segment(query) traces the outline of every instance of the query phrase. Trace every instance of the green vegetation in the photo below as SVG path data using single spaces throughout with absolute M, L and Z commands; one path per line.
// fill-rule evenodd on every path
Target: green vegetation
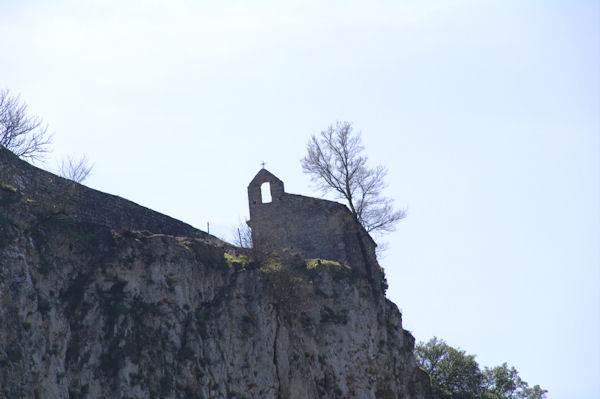
M 21 197 L 18 192 L 17 188 L 11 185 L 1 182 L 0 183 L 0 205 L 5 205 L 13 203 L 19 201 L 20 197 Z
M 247 256 L 241 254 L 237 254 L 233 252 L 229 251 L 231 252 L 225 252 L 224 255 L 225 260 L 227 263 L 229 267 L 232 267 L 236 264 L 238 264 L 245 268 L 249 263 L 249 260 Z
M 350 267 L 337 261 L 322 259 L 316 258 L 312 258 L 314 259 L 306 259 L 306 268 L 310 270 L 318 266 L 323 265 L 328 266 L 343 267 L 347 269 L 350 269 Z
M 298 264 L 298 262 L 289 262 L 284 259 L 273 258 L 266 262 L 258 269 L 262 272 L 267 272 L 280 271 L 284 269 L 288 268 L 288 265 L 293 266 L 298 266 L 293 269 L 299 269 L 312 270 L 320 266 L 324 266 L 337 268 L 340 270 L 351 270 L 350 266 L 337 261 L 316 258 L 308 259 L 304 260 L 302 264 Z
M 2 182 L 1 184 L 0 182 L 0 188 L 4 190 L 14 192 L 12 193 L 17 193 L 17 189 L 13 186 Z
M 506 363 L 492 368 L 487 367 L 482 371 L 475 359 L 475 355 L 469 355 L 463 350 L 449 346 L 445 342 L 434 337 L 426 343 L 420 342 L 415 349 L 415 356 L 420 367 L 430 375 L 434 395 L 442 399 L 544 399 L 547 391 L 536 385 L 531 387 L 519 377 L 517 370 L 513 367 L 509 368 Z

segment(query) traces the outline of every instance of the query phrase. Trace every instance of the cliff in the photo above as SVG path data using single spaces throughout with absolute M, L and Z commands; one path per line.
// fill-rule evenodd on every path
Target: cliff
M 37 169 L 0 151 L 0 398 L 429 398 L 429 379 L 416 365 L 412 352 L 415 339 L 403 329 L 399 310 L 361 274 L 340 263 L 303 259 L 293 254 L 256 257 L 196 229 L 125 200 L 80 186 Z M 85 201 L 108 203 L 91 208 Z M 128 216 L 119 214 L 127 208 Z

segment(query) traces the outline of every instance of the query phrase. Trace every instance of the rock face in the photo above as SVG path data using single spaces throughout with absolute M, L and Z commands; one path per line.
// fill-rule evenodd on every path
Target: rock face
M 292 254 L 255 257 L 202 232 L 192 235 L 170 235 L 157 232 L 133 230 L 55 212 L 39 203 L 47 194 L 36 196 L 35 189 L 27 192 L 0 180 L 0 398 L 430 398 L 428 376 L 416 366 L 413 354 L 414 338 L 402 328 L 400 311 L 363 274 L 337 262 L 306 261 Z

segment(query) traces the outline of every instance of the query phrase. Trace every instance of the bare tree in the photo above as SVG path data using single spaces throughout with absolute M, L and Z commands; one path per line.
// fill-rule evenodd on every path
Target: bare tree
M 246 248 L 253 248 L 253 243 L 252 238 L 251 229 L 247 222 L 240 221 L 238 226 L 233 233 L 234 235 L 234 244 L 239 247 Z
M 0 145 L 8 149 L 18 156 L 31 161 L 41 160 L 49 150 L 48 148 L 52 141 L 52 136 L 47 133 L 47 126 L 42 124 L 42 119 L 36 116 L 30 116 L 27 112 L 27 105 L 20 100 L 20 96 L 12 96 L 8 90 L 0 90 Z
M 393 200 L 383 197 L 382 192 L 386 185 L 383 180 L 387 173 L 387 169 L 380 165 L 372 169 L 367 167 L 367 157 L 361 154 L 364 148 L 361 144 L 360 132 L 354 135 L 351 122 L 337 122 L 335 126 L 331 125 L 327 129 L 322 131 L 319 137 L 313 135 L 308 144 L 307 149 L 308 153 L 301 161 L 303 171 L 311 176 L 311 180 L 325 193 L 333 191 L 338 197 L 346 200 L 354 217 L 368 232 L 380 233 L 393 231 L 397 222 L 406 216 L 406 211 L 393 209 Z
M 59 173 L 61 176 L 79 183 L 83 182 L 88 176 L 93 168 L 93 164 L 90 163 L 86 155 L 84 155 L 80 158 L 76 158 L 72 156 L 67 156 L 63 158 L 61 163 L 59 167 Z

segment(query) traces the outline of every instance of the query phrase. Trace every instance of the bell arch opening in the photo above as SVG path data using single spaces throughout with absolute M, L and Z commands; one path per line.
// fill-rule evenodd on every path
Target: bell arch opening
M 266 182 L 261 184 L 261 199 L 262 203 L 271 203 L 272 201 L 271 190 L 271 186 L 269 182 Z

